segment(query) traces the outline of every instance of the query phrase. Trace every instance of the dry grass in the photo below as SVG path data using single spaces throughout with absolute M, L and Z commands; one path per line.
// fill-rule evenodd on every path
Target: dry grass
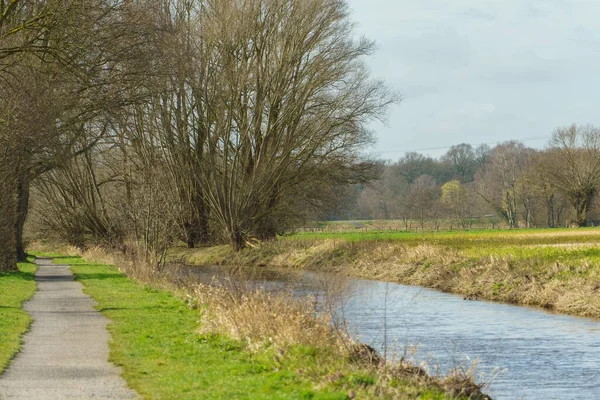
M 191 283 L 196 282 L 186 269 L 183 269 L 176 265 L 170 265 L 166 267 L 160 267 L 156 260 L 147 256 L 143 251 L 130 247 L 125 251 L 111 249 L 100 246 L 93 246 L 83 250 L 77 247 L 66 244 L 53 242 L 47 243 L 37 241 L 28 246 L 28 251 L 37 256 L 53 257 L 57 258 L 64 257 L 80 257 L 92 263 L 112 265 L 129 277 L 143 284 L 162 289 L 172 290 L 185 288 Z
M 561 313 L 600 318 L 600 248 L 595 238 L 600 238 L 600 229 L 564 230 L 553 231 L 497 232 L 419 238 L 410 236 L 405 240 L 345 240 L 337 238 L 314 239 L 294 238 L 265 243 L 258 247 L 238 253 L 212 249 L 178 250 L 171 254 L 184 263 L 204 265 L 204 251 L 210 251 L 212 264 L 251 265 L 339 272 L 353 276 L 427 287 L 464 295 L 468 299 L 484 299 L 545 308 Z
M 201 304 L 206 306 L 202 308 L 201 328 L 203 333 L 213 333 L 224 334 L 244 342 L 252 349 L 274 346 L 278 348 L 286 348 L 292 345 L 313 346 L 323 348 L 328 347 L 341 351 L 349 340 L 347 337 L 337 335 L 337 331 L 331 326 L 332 316 L 327 313 L 317 313 L 318 305 L 313 297 L 297 299 L 289 292 L 275 293 L 257 289 L 246 292 L 234 290 L 225 286 L 200 284 L 193 288 L 192 295 Z
M 48 241 L 35 241 L 27 245 L 27 251 L 31 253 L 38 254 L 43 254 L 49 256 L 81 256 L 81 250 L 74 246 L 67 244 L 63 242 L 55 241 Z
M 210 285 L 195 285 L 191 294 L 201 310 L 201 333 L 225 335 L 240 340 L 253 352 L 268 348 L 276 349 L 274 356 L 276 362 L 282 362 L 289 350 L 298 346 L 316 349 L 318 360 L 317 364 L 335 366 L 337 372 L 328 374 L 323 381 L 323 385 L 340 384 L 347 379 L 348 373 L 359 377 L 360 398 L 409 399 L 420 398 L 426 393 L 438 391 L 445 394 L 444 398 L 471 399 L 490 399 L 482 391 L 483 386 L 476 383 L 474 366 L 465 369 L 457 365 L 447 376 L 431 375 L 413 361 L 405 358 L 385 361 L 369 346 L 354 342 L 346 331 L 344 321 L 339 321 L 332 311 L 338 302 L 339 281 L 330 285 L 335 298 L 325 296 L 319 302 L 315 297 L 295 298 L 291 292 L 271 292 L 244 284 L 236 277 L 223 280 Z

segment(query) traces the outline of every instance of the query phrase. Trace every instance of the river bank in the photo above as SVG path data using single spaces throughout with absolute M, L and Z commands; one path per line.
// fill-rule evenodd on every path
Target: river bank
M 228 246 L 217 246 L 194 249 L 172 248 L 169 254 L 170 261 L 199 266 L 208 265 L 239 265 L 261 267 L 289 268 L 341 273 L 357 277 L 432 288 L 461 295 L 470 300 L 482 299 L 543 308 L 562 313 L 600 319 L 600 229 L 583 229 L 451 232 L 433 233 L 371 233 L 301 234 L 263 243 L 236 253 Z

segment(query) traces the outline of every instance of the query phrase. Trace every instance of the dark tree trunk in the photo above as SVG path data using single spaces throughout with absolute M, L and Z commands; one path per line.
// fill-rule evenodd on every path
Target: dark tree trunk
M 242 233 L 238 231 L 231 233 L 231 235 L 232 245 L 235 251 L 239 251 L 243 249 L 245 245 L 244 237 Z
M 16 187 L 15 182 L 5 175 L 0 183 L 0 271 L 5 272 L 17 271 L 15 243 L 16 207 Z
M 272 240 L 276 239 L 278 232 L 277 227 L 276 229 L 277 223 L 274 221 L 265 221 L 264 225 L 261 228 L 257 233 L 256 231 L 257 237 L 259 240 L 264 241 Z
M 575 222 L 578 227 L 582 227 L 587 226 L 587 212 L 589 201 L 590 196 L 582 195 L 575 198 L 573 203 L 576 213 L 576 220 Z
M 554 214 L 555 216 L 554 207 L 554 194 L 549 195 L 546 200 L 547 212 L 547 223 L 548 227 L 553 228 L 555 227 L 555 223 Z
M 22 175 L 18 178 L 17 187 L 17 210 L 15 228 L 16 252 L 18 261 L 26 261 L 26 257 L 27 255 L 24 248 L 23 231 L 28 214 L 29 207 L 30 187 L 30 183 L 27 177 Z
M 201 195 L 198 195 L 194 206 L 195 210 L 192 220 L 185 226 L 188 248 L 194 248 L 198 244 L 205 244 L 210 241 L 209 226 L 209 221 L 208 210 L 205 204 L 204 199 Z
M 194 249 L 195 247 L 195 241 L 193 236 L 193 232 L 191 230 L 191 226 L 186 226 L 188 225 L 185 226 L 187 241 L 187 247 L 190 249 Z

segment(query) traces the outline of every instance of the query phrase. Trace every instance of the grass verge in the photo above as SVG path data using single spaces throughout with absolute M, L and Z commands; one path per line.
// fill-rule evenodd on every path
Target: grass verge
M 397 366 L 382 373 L 337 355 L 329 349 L 308 345 L 290 345 L 284 349 L 273 346 L 250 350 L 244 340 L 234 340 L 224 334 L 201 331 L 199 321 L 202 311 L 192 306 L 207 307 L 186 300 L 166 290 L 158 290 L 129 279 L 113 266 L 92 263 L 76 257 L 54 260 L 58 263 L 71 265 L 77 280 L 84 284 L 86 292 L 98 302 L 97 308 L 113 322 L 108 326 L 112 336 L 110 361 L 124 368 L 124 377 L 132 388 L 148 399 L 343 399 L 354 398 L 441 399 L 460 398 L 449 394 L 450 387 L 442 388 L 443 382 L 424 376 L 422 371 Z
M 4 371 L 15 354 L 17 354 L 21 348 L 22 342 L 22 337 L 29 329 L 32 319 L 23 309 L 23 303 L 31 298 L 35 292 L 37 287 L 34 278 L 37 267 L 34 263 L 30 262 L 18 263 L 19 272 L 4 273 L 0 273 L 0 374 Z

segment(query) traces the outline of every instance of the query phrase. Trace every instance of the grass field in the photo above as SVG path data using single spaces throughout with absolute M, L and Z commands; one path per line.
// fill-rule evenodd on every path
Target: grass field
M 56 263 L 71 264 L 77 280 L 83 283 L 86 291 L 98 302 L 97 308 L 113 322 L 108 326 L 112 336 L 110 360 L 124 368 L 124 377 L 132 388 L 147 399 L 346 399 L 355 395 L 359 398 L 375 398 L 367 393 L 370 387 L 376 385 L 379 378 L 375 371 L 352 365 L 348 360 L 328 357 L 326 351 L 308 346 L 291 346 L 284 355 L 269 347 L 258 351 L 248 351 L 243 343 L 217 334 L 200 334 L 199 325 L 200 311 L 190 307 L 187 302 L 167 291 L 152 289 L 129 279 L 112 266 L 90 263 L 78 257 L 55 259 Z M 451 398 L 435 385 L 421 380 L 417 383 L 407 379 L 390 382 L 395 392 L 401 394 L 400 398 L 444 399 Z
M 30 316 L 22 309 L 23 303 L 32 297 L 36 290 L 36 284 L 34 280 L 34 275 L 37 268 L 35 264 L 29 262 L 25 263 L 18 263 L 19 271 L 11 273 L 0 273 L 0 374 L 4 371 L 13 357 L 21 348 L 23 334 L 28 330 L 32 320 Z
M 600 228 L 566 229 L 483 230 L 434 232 L 416 232 L 389 231 L 300 233 L 282 237 L 236 254 L 226 246 L 192 250 L 184 249 L 172 249 L 172 259 L 196 265 L 213 264 L 255 265 L 343 272 L 355 276 L 434 288 L 463 295 L 470 299 L 483 299 L 543 307 L 564 313 L 600 318 Z
M 579 262 L 589 260 L 600 261 L 600 228 L 593 228 L 573 229 L 562 228 L 556 229 L 485 230 L 433 232 L 376 232 L 301 233 L 291 236 L 285 236 L 283 240 L 311 242 L 325 240 L 352 242 L 402 243 L 410 246 L 427 245 L 435 246 L 458 252 L 467 258 L 494 257 L 510 257 L 524 260 L 528 259 L 548 262 L 555 261 L 566 261 Z

